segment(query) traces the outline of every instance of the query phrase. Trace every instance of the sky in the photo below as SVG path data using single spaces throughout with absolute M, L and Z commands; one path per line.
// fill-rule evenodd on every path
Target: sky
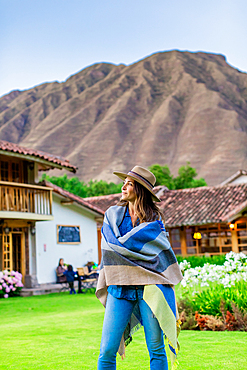
M 172 50 L 202 51 L 220 54 L 225 56 L 229 64 L 243 72 L 247 72 L 247 24 L 246 20 L 247 10 L 247 0 L 241 0 L 88 0 L 0 0 L 0 97 L 16 89 L 22 90 L 27 89 L 45 82 L 57 81 L 61 82 L 65 80 L 71 75 L 94 63 L 103 62 L 131 64 L 156 52 Z

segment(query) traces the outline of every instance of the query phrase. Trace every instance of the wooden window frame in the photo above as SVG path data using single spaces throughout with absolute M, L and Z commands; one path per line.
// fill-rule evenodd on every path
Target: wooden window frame
M 15 158 L 17 159 L 10 158 L 12 159 L 6 158 L 4 156 L 0 156 L 0 172 L 1 170 L 1 162 L 7 162 L 8 164 L 8 182 L 13 182 L 18 184 L 19 183 L 23 183 L 24 176 L 23 175 L 23 161 L 19 159 Z M 17 182 L 13 181 L 12 174 L 12 165 L 13 163 L 17 164 L 18 162 L 19 166 L 19 181 Z M 0 174 L 0 179 L 2 182 L 1 177 L 1 171 Z M 4 179 L 3 181 L 5 181 Z
M 176 227 L 178 228 L 169 228 L 169 239 L 171 246 L 173 250 L 176 255 L 180 255 L 182 254 L 181 243 L 180 228 Z M 177 231 L 179 233 L 177 233 L 179 237 L 179 239 L 180 247 L 176 247 L 174 246 L 174 242 L 178 242 L 172 238 L 176 235 L 174 234 L 176 233 L 172 234 L 173 231 Z
M 230 229 L 228 230 L 225 224 L 218 223 L 217 226 L 215 224 L 199 225 L 195 227 L 195 231 L 197 232 L 209 234 L 211 232 L 217 232 L 218 236 L 211 239 L 218 239 L 219 245 L 214 246 L 219 248 L 219 252 L 209 252 L 211 251 L 205 252 L 200 252 L 199 240 L 196 240 L 197 248 L 197 255 L 203 255 L 207 254 L 214 255 L 219 255 L 228 253 L 229 252 L 224 250 L 227 248 L 231 248 L 232 251 L 232 243 L 227 245 L 223 244 L 223 240 L 226 237 L 222 236 L 221 232 L 225 232 L 230 231 Z M 210 238 L 211 237 L 207 238 L 209 240 Z
M 72 245 L 76 245 L 81 244 L 81 232 L 80 225 L 63 225 L 59 224 L 58 226 L 57 224 L 57 244 L 61 244 L 68 245 L 66 244 Z M 74 227 L 79 228 L 79 233 L 80 241 L 78 242 L 59 242 L 59 227 Z
M 244 251 L 242 250 L 246 251 L 247 247 L 247 243 L 242 243 L 241 241 L 245 239 L 247 239 L 247 236 L 245 235 L 238 235 L 238 232 L 245 231 L 246 233 L 247 229 L 247 219 L 240 219 L 236 221 L 236 225 L 235 228 L 237 235 L 238 247 L 240 252 Z M 245 223 L 245 228 L 238 228 L 238 224 L 242 224 L 240 223 Z M 240 240 L 240 244 L 239 242 Z

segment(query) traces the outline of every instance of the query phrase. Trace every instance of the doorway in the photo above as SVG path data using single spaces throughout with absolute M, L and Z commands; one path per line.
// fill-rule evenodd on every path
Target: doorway
M 24 232 L 20 229 L 17 231 L 14 229 L 7 234 L 3 233 L 2 236 L 2 269 L 12 271 L 12 270 L 20 272 L 24 278 L 25 272 L 25 265 L 24 236 Z
M 22 272 L 22 247 L 21 243 L 22 235 L 21 233 L 13 233 L 12 236 L 12 248 L 13 266 L 13 270 L 16 271 L 23 273 Z

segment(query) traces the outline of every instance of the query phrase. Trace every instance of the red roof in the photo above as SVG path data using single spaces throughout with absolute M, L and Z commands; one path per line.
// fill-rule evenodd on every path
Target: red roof
M 109 195 L 92 197 L 84 198 L 84 199 L 90 203 L 90 204 L 95 205 L 105 212 L 109 207 L 117 204 L 121 197 L 121 193 L 116 193 L 118 194 L 113 194 Z M 164 186 L 155 186 L 153 190 L 155 194 L 159 197 L 168 189 Z
M 102 196 L 98 196 L 85 198 L 84 199 L 91 204 L 98 207 L 104 212 L 111 206 L 116 205 L 118 201 L 119 201 L 121 197 L 121 193 L 117 193 L 119 194 L 114 194 Z
M 25 155 L 28 155 L 42 159 L 48 162 L 51 168 L 50 162 L 66 168 L 70 171 L 75 173 L 77 169 L 77 167 L 76 167 L 71 164 L 70 164 L 68 160 L 60 156 L 57 156 L 37 150 L 29 149 L 7 141 L 0 140 L 0 150 L 8 152 L 12 152 Z
M 48 187 L 52 188 L 54 192 L 62 196 L 66 197 L 82 206 L 87 208 L 98 213 L 103 216 L 104 215 L 104 211 L 98 207 L 90 203 L 84 199 L 69 192 L 47 181 L 44 181 L 45 185 Z
M 167 191 L 161 198 L 160 206 L 165 215 L 165 218 L 167 226 L 198 225 L 204 224 L 228 222 L 236 215 L 247 206 L 247 184 L 240 184 L 238 185 L 231 185 L 211 187 L 204 187 L 189 189 Z
M 173 227 L 185 225 L 196 225 L 227 222 L 231 220 L 240 212 L 247 207 L 247 184 L 240 184 L 238 185 L 231 185 L 211 187 L 205 187 L 177 190 L 165 190 L 161 196 L 160 194 L 161 203 L 157 203 L 165 215 L 166 225 L 169 227 Z M 116 204 L 119 199 L 121 194 L 114 194 L 105 196 L 86 198 L 87 201 L 100 208 L 104 211 L 111 206 Z

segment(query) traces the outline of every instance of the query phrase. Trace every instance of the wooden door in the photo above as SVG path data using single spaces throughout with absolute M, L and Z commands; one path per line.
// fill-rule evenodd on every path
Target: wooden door
M 2 250 L 3 248 L 3 270 L 7 270 L 12 271 L 13 269 L 12 249 L 12 234 L 10 233 L 7 234 L 3 233 L 2 244 L 3 242 Z
M 24 278 L 25 272 L 25 253 L 24 236 L 24 232 L 20 231 L 16 232 L 17 231 L 12 231 L 7 234 L 3 233 L 2 241 L 3 259 L 2 257 L 3 263 L 3 270 L 7 270 L 12 271 L 12 270 L 20 272 Z

